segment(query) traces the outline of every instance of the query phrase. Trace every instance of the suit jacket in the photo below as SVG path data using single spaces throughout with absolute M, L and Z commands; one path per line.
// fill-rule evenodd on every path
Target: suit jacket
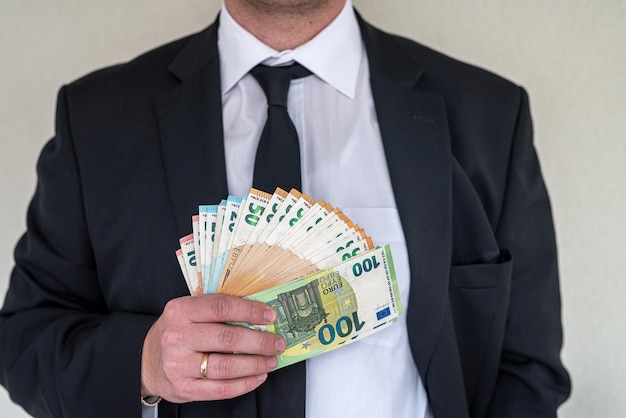
M 55 137 L 43 149 L 38 166 L 39 182 L 28 213 L 28 230 L 17 245 L 11 283 L 0 317 L 0 380 L 14 400 L 35 416 L 140 417 L 140 356 L 144 336 L 169 299 L 188 294 L 174 255 L 179 237 L 189 233 L 189 220 L 199 203 L 214 202 L 227 195 L 222 124 L 216 24 L 201 32 L 152 51 L 128 63 L 98 71 L 64 87 L 59 94 Z M 520 88 L 492 74 L 454 60 L 411 41 L 383 33 L 360 20 L 369 60 L 371 84 L 392 182 L 410 256 L 411 280 L 408 325 L 413 356 L 424 382 L 435 417 L 551 417 L 569 393 L 569 378 L 559 359 L 562 337 L 555 242 L 549 202 L 532 142 L 532 131 L 527 94 Z M 274 372 L 260 390 L 231 400 L 174 405 L 162 401 L 159 414 L 169 417 L 295 417 L 304 415 L 304 368 L 302 364 Z M 279 404 L 271 400 L 276 391 L 281 391 Z

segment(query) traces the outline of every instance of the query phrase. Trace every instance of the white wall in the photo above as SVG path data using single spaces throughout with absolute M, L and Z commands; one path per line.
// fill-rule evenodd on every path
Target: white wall
M 353 0 L 367 19 L 390 31 L 402 34 L 457 57 L 493 70 L 525 86 L 530 93 L 536 131 L 536 143 L 552 199 L 560 247 L 565 334 L 564 359 L 574 379 L 574 395 L 560 411 L 563 418 L 603 417 L 614 418 L 626 416 L 626 355 L 626 304 L 621 302 L 626 294 L 626 281 L 620 279 L 621 256 L 626 247 L 626 189 L 621 179 L 626 176 L 626 139 L 626 46 L 626 3 L 622 0 L 470 0 L 399 0 L 393 1 Z M 55 97 L 58 87 L 93 69 L 130 58 L 151 47 L 199 29 L 212 22 L 220 0 L 89 0 L 3 1 L 0 10 L 0 146 L 0 294 L 4 294 L 12 264 L 11 251 L 25 224 L 25 210 L 35 185 L 34 164 L 42 145 L 52 135 Z M 20 417 L 27 416 L 9 401 L 6 391 L 0 388 L 0 417 Z

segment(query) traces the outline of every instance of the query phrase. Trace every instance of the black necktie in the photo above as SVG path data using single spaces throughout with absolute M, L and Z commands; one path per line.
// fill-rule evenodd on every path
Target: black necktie
M 260 65 L 254 68 L 251 72 L 264 90 L 268 104 L 268 117 L 257 150 L 254 172 L 253 184 L 255 188 L 272 193 L 277 186 L 289 191 L 292 187 L 301 190 L 300 148 L 297 133 L 287 111 L 287 99 L 290 83 L 292 79 L 308 76 L 312 73 L 298 63 L 285 67 L 271 67 Z M 270 416 L 275 417 L 279 416 L 300 418 L 305 416 L 305 399 L 306 371 L 305 362 L 303 361 L 270 373 L 266 381 L 256 390 L 257 414 L 261 417 Z
M 280 187 L 288 191 L 292 188 L 301 189 L 300 147 L 296 130 L 287 112 L 287 97 L 291 80 L 307 76 L 312 73 L 297 62 L 289 66 L 275 67 L 259 65 L 252 69 L 251 73 L 256 79 L 264 91 L 268 102 L 268 110 L 267 121 L 263 130 L 257 150 L 254 170 L 253 187 L 270 193 L 274 191 L 276 187 Z

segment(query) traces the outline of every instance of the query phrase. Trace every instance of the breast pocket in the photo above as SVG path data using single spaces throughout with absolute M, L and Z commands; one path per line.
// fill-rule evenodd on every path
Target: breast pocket
M 502 346 L 508 308 L 513 260 L 508 251 L 502 251 L 498 262 L 467 264 L 451 267 L 449 295 L 465 383 L 468 400 L 472 399 L 475 388 L 479 386 L 494 385 Z

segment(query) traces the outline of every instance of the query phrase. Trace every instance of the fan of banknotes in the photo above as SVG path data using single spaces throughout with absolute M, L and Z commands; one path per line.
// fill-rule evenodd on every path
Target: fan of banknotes
M 281 334 L 287 342 L 287 349 L 279 358 L 279 368 L 335 348 L 378 331 L 395 322 L 402 310 L 390 246 L 374 247 L 372 239 L 337 208 L 321 200 L 315 201 L 309 196 L 294 189 L 288 192 L 279 188 L 271 194 L 255 189 L 242 197 L 229 196 L 216 205 L 200 205 L 197 215 L 192 216 L 192 233 L 180 239 L 180 249 L 175 253 L 191 295 L 218 293 L 233 295 L 267 303 L 277 311 L 277 319 L 272 325 L 251 327 Z

